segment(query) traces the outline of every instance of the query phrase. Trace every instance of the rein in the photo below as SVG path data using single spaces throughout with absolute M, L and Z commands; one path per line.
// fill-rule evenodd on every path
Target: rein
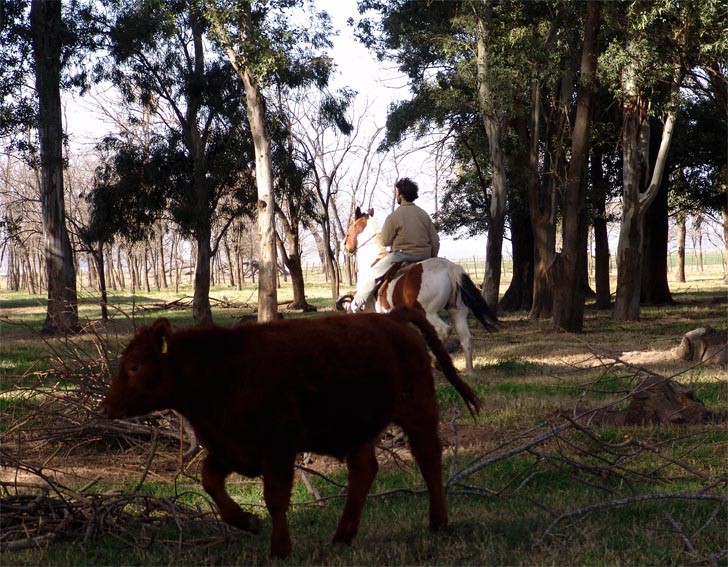
M 375 231 L 373 235 L 368 238 L 363 242 L 360 245 L 357 237 L 357 245 L 353 252 L 354 254 L 359 248 L 363 247 L 376 237 L 379 233 Z

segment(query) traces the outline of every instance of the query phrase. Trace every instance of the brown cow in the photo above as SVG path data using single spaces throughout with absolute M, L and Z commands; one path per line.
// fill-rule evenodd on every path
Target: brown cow
M 441 474 L 441 443 L 438 436 L 438 410 L 427 342 L 449 381 L 464 399 L 471 413 L 479 411 L 479 399 L 460 378 L 433 327 L 419 312 L 401 307 L 389 314 L 335 315 L 312 320 L 294 319 L 228 329 L 219 327 L 173 330 L 168 320 L 159 318 L 149 327 L 142 327 L 122 355 L 118 370 L 102 403 L 102 411 L 110 418 L 136 416 L 163 409 L 174 409 L 188 419 L 208 454 L 202 465 L 202 483 L 228 524 L 256 533 L 261 529 L 259 518 L 242 510 L 225 491 L 225 479 L 232 471 L 251 477 L 263 475 L 264 500 L 272 519 L 271 556 L 286 557 L 292 546 L 286 516 L 290 498 L 297 452 L 310 451 L 345 459 L 348 470 L 348 495 L 333 542 L 350 543 L 358 531 L 362 509 L 378 468 L 374 443 L 387 424 L 396 423 L 407 433 L 412 451 L 426 483 L 430 500 L 429 524 L 432 531 L 447 527 L 448 516 Z

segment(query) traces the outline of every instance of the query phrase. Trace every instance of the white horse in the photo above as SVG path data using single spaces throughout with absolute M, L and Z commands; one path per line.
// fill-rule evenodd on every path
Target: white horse
M 444 258 L 432 258 L 408 265 L 402 273 L 390 274 L 397 269 L 397 265 L 386 275 L 380 288 L 364 307 L 364 311 L 385 313 L 400 305 L 406 305 L 423 311 L 443 342 L 449 337 L 452 328 L 439 317 L 440 310 L 447 310 L 452 324 L 461 343 L 465 357 L 467 374 L 473 374 L 471 334 L 466 320 L 470 310 L 487 331 L 494 331 L 497 319 L 468 275 L 462 267 Z M 363 214 L 358 206 L 354 218 L 349 226 L 345 243 L 348 254 L 356 254 L 358 282 L 366 281 L 374 264 L 387 253 L 381 241 L 379 227 L 373 219 L 373 210 Z

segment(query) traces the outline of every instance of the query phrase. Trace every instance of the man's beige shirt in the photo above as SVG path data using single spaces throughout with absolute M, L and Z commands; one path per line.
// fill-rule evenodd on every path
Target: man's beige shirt
M 384 246 L 391 246 L 392 252 L 400 252 L 427 257 L 436 257 L 438 253 L 440 244 L 438 235 L 431 219 L 427 212 L 410 202 L 403 202 L 385 221 L 381 231 L 381 239 Z

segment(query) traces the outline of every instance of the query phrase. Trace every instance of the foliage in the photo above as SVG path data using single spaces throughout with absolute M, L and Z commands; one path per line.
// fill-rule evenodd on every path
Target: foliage
M 30 34 L 30 0 L 4 0 L 0 8 L 0 138 L 21 155 L 33 167 L 38 167 L 37 140 L 28 134 L 36 125 L 38 105 L 33 78 L 35 73 Z M 100 42 L 101 29 L 98 23 L 98 3 L 88 0 L 71 0 L 63 2 L 61 42 L 62 81 L 61 88 L 68 90 L 72 89 L 82 92 L 89 84 L 88 70 L 91 59 Z
M 109 42 L 109 61 L 100 61 L 95 70 L 96 81 L 112 81 L 123 95 L 129 117 L 127 131 L 106 138 L 99 147 L 106 159 L 98 171 L 96 187 L 90 198 L 93 204 L 94 219 L 88 237 L 108 240 L 113 232 L 135 239 L 141 238 L 152 223 L 166 212 L 185 235 L 202 234 L 209 223 L 219 221 L 224 225 L 243 213 L 252 214 L 253 204 L 252 145 L 245 115 L 240 103 L 242 92 L 231 66 L 224 59 L 195 51 L 203 37 L 195 29 L 199 20 L 193 4 L 149 1 L 143 2 L 115 2 Z M 153 124 L 156 128 L 150 131 L 151 116 L 157 117 Z

